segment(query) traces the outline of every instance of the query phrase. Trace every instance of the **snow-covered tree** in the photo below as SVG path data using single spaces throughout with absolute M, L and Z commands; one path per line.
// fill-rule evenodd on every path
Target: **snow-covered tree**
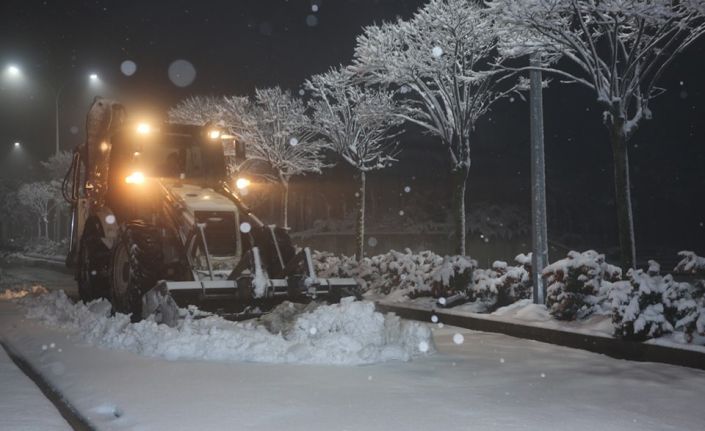
M 320 173 L 325 166 L 323 155 L 324 142 L 316 138 L 315 134 L 310 128 L 310 120 L 306 115 L 306 108 L 303 102 L 277 87 L 266 89 L 257 89 L 254 101 L 245 109 L 237 106 L 245 101 L 241 99 L 228 99 L 232 105 L 228 111 L 237 115 L 242 123 L 239 134 L 246 144 L 248 159 L 263 162 L 268 168 L 268 172 L 259 173 L 259 175 L 270 181 L 279 183 L 282 188 L 282 225 L 288 227 L 288 205 L 289 183 L 291 177 L 308 173 Z
M 369 83 L 396 86 L 404 96 L 406 111 L 399 114 L 405 120 L 418 125 L 439 138 L 450 156 L 453 185 L 454 216 L 456 235 L 456 253 L 465 255 L 465 189 L 471 161 L 470 149 L 471 143 L 470 134 L 477 120 L 488 111 L 493 102 L 514 89 L 500 86 L 501 79 L 489 60 L 500 62 L 493 22 L 488 18 L 484 7 L 476 1 L 460 0 L 431 0 L 409 20 L 368 27 L 358 39 L 351 71 Z
M 616 201 L 622 262 L 623 268 L 633 267 L 635 262 L 635 246 L 631 203 L 628 152 L 627 144 L 641 122 L 651 118 L 650 101 L 665 90 L 657 86 L 659 79 L 675 58 L 705 32 L 705 0 L 492 0 L 490 9 L 504 22 L 505 38 L 516 39 L 516 34 L 531 35 L 531 49 L 561 54 L 565 61 L 545 65 L 540 69 L 558 75 L 565 81 L 579 84 L 593 91 L 603 110 L 603 122 L 608 130 L 613 152 Z
M 18 197 L 20 201 L 31 213 L 37 217 L 37 236 L 48 238 L 48 215 L 58 201 L 58 196 L 60 195 L 58 182 L 53 181 L 51 182 L 36 182 L 23 184 L 18 191 Z
M 305 84 L 305 88 L 309 91 L 312 98 L 309 104 L 312 110 L 312 128 L 318 135 L 323 137 L 328 144 L 344 161 L 357 170 L 359 179 L 359 188 L 357 192 L 356 255 L 358 260 L 364 258 L 364 249 L 366 178 L 367 172 L 384 168 L 395 161 L 394 156 L 396 145 L 392 140 L 394 130 L 402 121 L 394 115 L 397 109 L 391 92 L 365 88 L 355 84 L 349 71 L 338 68 L 323 74 L 312 76 Z
M 168 117 L 170 122 L 185 124 L 203 125 L 209 122 L 218 124 L 222 124 L 224 112 L 223 108 L 224 104 L 224 98 L 215 96 L 193 96 L 183 100 L 173 107 L 168 112 Z
M 52 184 L 53 189 L 59 191 L 61 182 L 64 178 L 72 163 L 73 159 L 73 151 L 62 151 L 53 155 L 41 163 L 48 175 L 48 177 Z M 54 240 L 61 240 L 61 230 L 62 214 L 70 208 L 61 194 L 62 193 L 58 193 L 51 205 L 52 209 L 51 214 L 53 220 L 54 232 Z

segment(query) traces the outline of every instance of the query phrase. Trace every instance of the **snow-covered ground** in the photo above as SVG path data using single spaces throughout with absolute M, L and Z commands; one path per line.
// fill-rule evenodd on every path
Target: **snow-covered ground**
M 705 393 L 705 372 L 668 365 L 624 361 L 586 352 L 506 336 L 431 325 L 433 338 L 429 351 L 408 361 L 390 360 L 363 365 L 311 365 L 232 360 L 172 359 L 142 355 L 116 345 L 105 347 L 84 337 L 81 330 L 70 325 L 50 325 L 46 319 L 26 318 L 27 309 L 10 300 L 0 300 L 0 337 L 29 360 L 81 412 L 102 429 L 126 429 L 149 430 L 165 429 L 410 430 L 432 429 L 517 430 L 550 429 L 601 430 L 700 430 L 705 422 L 701 401 Z M 66 276 L 57 274 L 60 285 Z
M 57 430 L 67 430 L 71 429 L 69 425 L 63 418 L 49 400 L 43 395 L 39 389 L 11 360 L 4 349 L 0 348 L 0 429 L 18 431 Z

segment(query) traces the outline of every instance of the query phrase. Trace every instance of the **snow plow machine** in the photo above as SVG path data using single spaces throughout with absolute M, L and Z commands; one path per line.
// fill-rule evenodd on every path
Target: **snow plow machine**
M 66 265 L 74 269 L 80 298 L 85 301 L 103 297 L 110 300 L 115 311 L 129 314 L 136 321 L 152 316 L 158 322 L 174 326 L 179 319 L 179 308 L 191 305 L 232 318 L 249 314 L 247 310 L 265 310 L 285 300 L 305 302 L 321 298 L 333 303 L 343 296 L 356 295 L 359 287 L 352 278 L 317 278 L 310 250 L 294 247 L 286 229 L 263 223 L 243 202 L 226 167 L 228 157 L 245 160 L 245 144 L 210 125 L 199 126 L 168 123 L 157 126 L 129 121 L 122 104 L 97 97 L 87 114 L 86 143 L 77 147 L 63 185 L 64 196 L 72 206 L 71 242 Z

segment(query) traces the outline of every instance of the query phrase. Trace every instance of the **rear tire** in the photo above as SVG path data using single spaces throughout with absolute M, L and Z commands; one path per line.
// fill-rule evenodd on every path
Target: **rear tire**
M 121 236 L 113 254 L 111 283 L 111 301 L 115 311 L 131 315 L 131 321 L 136 322 L 142 320 L 142 295 L 157 284 L 162 274 L 163 256 L 159 232 L 157 228 L 140 221 L 135 221 L 127 224 Z

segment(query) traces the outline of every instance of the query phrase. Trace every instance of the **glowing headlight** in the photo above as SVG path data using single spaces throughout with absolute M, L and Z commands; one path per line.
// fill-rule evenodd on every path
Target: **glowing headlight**
M 136 129 L 137 133 L 142 134 L 149 134 L 151 131 L 152 130 L 151 126 L 147 123 L 139 123 Z
M 143 173 L 138 171 L 136 171 L 131 174 L 125 178 L 125 182 L 128 184 L 143 184 L 145 181 L 145 177 Z
M 218 139 L 221 135 L 221 131 L 216 129 L 215 129 L 208 131 L 208 136 L 212 139 Z
M 236 187 L 239 189 L 244 189 L 248 187 L 251 183 L 248 179 L 244 178 L 238 178 L 236 181 Z

